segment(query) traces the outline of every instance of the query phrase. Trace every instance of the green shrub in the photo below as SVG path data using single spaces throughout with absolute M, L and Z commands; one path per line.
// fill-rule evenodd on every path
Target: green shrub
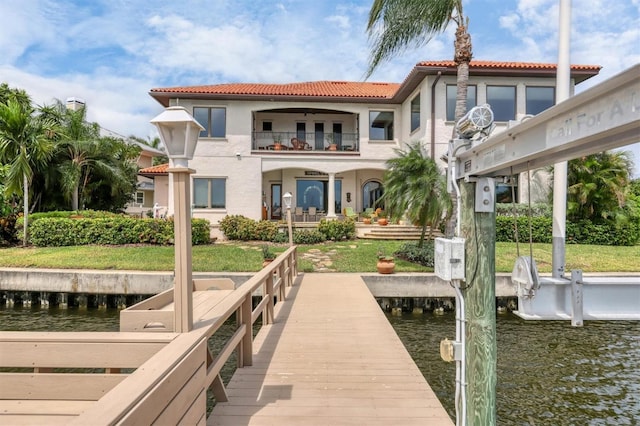
M 418 243 L 414 242 L 404 243 L 399 249 L 394 252 L 394 256 L 407 261 L 429 267 L 434 267 L 434 244 L 433 240 L 424 241 L 424 242 L 422 247 L 418 247 Z
M 278 223 L 265 220 L 261 220 L 256 223 L 255 228 L 255 235 L 253 239 L 264 241 L 273 241 L 278 233 Z
M 225 235 L 230 240 L 240 240 L 247 241 L 254 240 L 256 236 L 256 230 L 257 226 L 256 221 L 241 215 L 228 215 L 220 221 L 220 228 Z
M 326 240 L 333 240 L 338 241 L 344 239 L 353 239 L 355 236 L 355 221 L 349 218 L 342 220 L 343 221 L 322 219 L 318 226 L 318 231 L 323 234 Z
M 552 243 L 552 217 L 531 217 L 531 234 L 533 242 L 544 243 Z M 514 218 L 506 216 L 496 216 L 496 242 L 516 242 L 514 223 Z M 528 242 L 530 233 L 529 230 L 529 218 L 525 216 L 517 216 L 518 241 L 523 242 Z
M 529 205 L 527 204 L 516 203 L 515 205 L 511 203 L 496 203 L 496 214 L 499 216 L 513 216 L 514 206 L 516 211 L 516 216 L 529 216 Z M 551 217 L 552 213 L 552 205 L 545 203 L 535 203 L 531 205 L 531 216 L 546 216 Z
M 54 218 L 42 218 L 30 225 L 30 240 L 33 245 L 40 246 L 63 246 L 96 244 L 101 245 L 148 244 L 171 244 L 174 240 L 174 224 L 172 220 L 154 219 L 138 219 L 125 216 L 114 216 L 110 218 L 78 219 Z M 209 242 L 209 222 L 203 219 L 192 219 L 192 245 L 205 244 Z
M 294 231 L 293 236 L 293 240 L 295 244 L 309 244 L 307 245 L 316 244 L 326 241 L 325 235 L 317 230 L 313 230 L 301 229 Z
M 621 246 L 631 246 L 640 243 L 640 223 L 637 219 L 621 224 L 611 222 L 599 224 L 595 224 L 589 221 L 566 222 L 566 243 L 573 244 L 612 245 Z M 552 217 L 531 217 L 531 230 L 532 241 L 538 243 L 552 243 Z M 516 242 L 513 217 L 496 216 L 496 242 Z M 518 241 L 523 242 L 529 242 L 529 217 L 517 217 L 518 229 Z

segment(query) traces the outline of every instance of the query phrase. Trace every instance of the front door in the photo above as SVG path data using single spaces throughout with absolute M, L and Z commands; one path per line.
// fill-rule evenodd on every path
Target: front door
M 281 184 L 271 184 L 271 219 L 279 220 L 282 216 L 282 201 Z

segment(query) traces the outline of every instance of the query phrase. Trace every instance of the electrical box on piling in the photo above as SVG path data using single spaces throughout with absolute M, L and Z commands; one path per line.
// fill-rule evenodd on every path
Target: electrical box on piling
M 461 280 L 465 280 L 465 238 L 456 238 L 451 239 L 441 238 L 435 238 L 434 271 L 436 275 L 444 281 Z

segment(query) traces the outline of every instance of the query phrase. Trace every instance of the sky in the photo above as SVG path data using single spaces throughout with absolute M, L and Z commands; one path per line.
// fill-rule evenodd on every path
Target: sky
M 370 43 L 365 29 L 372 0 L 0 0 L 0 81 L 25 90 L 39 106 L 74 97 L 86 100 L 88 119 L 118 134 L 146 138 L 155 136 L 155 131 L 149 123 L 163 108 L 147 94 L 151 88 L 240 82 L 277 83 L 323 80 L 363 81 L 368 65 Z M 469 19 L 475 60 L 485 60 L 557 63 L 558 57 L 558 0 L 463 0 L 464 10 Z M 578 93 L 640 62 L 640 0 L 572 0 L 571 63 L 603 66 L 600 74 L 577 86 Z M 433 38 L 425 45 L 413 46 L 379 67 L 368 81 L 402 82 L 416 63 L 425 60 L 452 60 L 454 26 L 450 25 L 444 33 Z M 639 143 L 625 148 L 635 153 L 636 176 L 640 176 L 640 147 Z

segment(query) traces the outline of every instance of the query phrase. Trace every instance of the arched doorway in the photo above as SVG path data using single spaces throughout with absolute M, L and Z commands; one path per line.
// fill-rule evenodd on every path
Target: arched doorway
M 377 201 L 382 195 L 384 191 L 383 188 L 382 183 L 376 180 L 370 180 L 365 183 L 362 187 L 362 191 L 363 209 L 381 207 L 376 205 Z

